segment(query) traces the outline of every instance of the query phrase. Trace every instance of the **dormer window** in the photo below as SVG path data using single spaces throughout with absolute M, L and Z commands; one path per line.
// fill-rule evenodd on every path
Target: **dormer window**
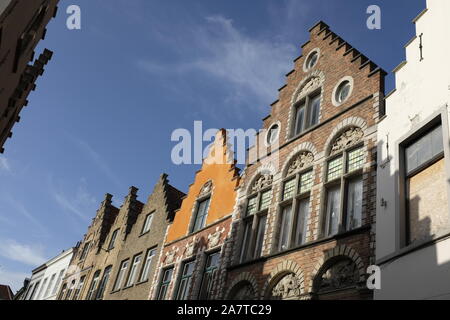
M 321 98 L 320 92 L 315 92 L 307 96 L 299 101 L 295 106 L 295 121 L 294 125 L 293 136 L 299 135 L 306 130 L 318 124 L 319 122 Z

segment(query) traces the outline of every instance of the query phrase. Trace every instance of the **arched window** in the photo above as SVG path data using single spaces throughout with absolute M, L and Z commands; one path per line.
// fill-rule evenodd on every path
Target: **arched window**
M 240 257 L 241 262 L 252 259 L 255 259 L 261 256 L 267 219 L 267 215 L 270 204 L 272 191 L 272 175 L 268 174 L 262 174 L 254 181 L 250 189 L 250 193 L 247 199 L 247 203 L 243 219 L 244 231 Z
M 243 282 L 238 283 L 231 291 L 229 295 L 229 300 L 238 300 L 236 301 L 243 300 L 255 300 L 256 298 L 256 294 L 254 289 L 250 282 L 246 281 L 241 281 Z
M 101 281 L 99 285 L 98 291 L 96 297 L 97 300 L 102 300 L 103 298 L 104 292 L 108 283 L 110 277 L 111 269 L 112 271 L 112 266 L 108 266 L 105 270 Z
M 86 299 L 87 300 L 94 300 L 96 296 L 96 292 L 97 286 L 99 279 L 101 270 L 97 270 L 94 274 Z
M 357 127 L 352 127 L 343 132 L 333 143 L 326 165 L 325 179 L 326 199 L 324 216 L 322 220 L 322 236 L 332 236 L 342 232 L 349 231 L 362 226 L 362 209 L 363 187 L 363 168 L 366 156 L 364 145 L 362 139 L 364 135 L 363 130 Z
M 295 246 L 303 245 L 306 242 L 307 224 L 309 218 L 310 198 L 310 192 L 314 181 L 313 167 L 314 155 L 310 152 L 300 152 L 291 161 L 286 173 L 286 177 L 283 181 L 282 193 L 281 197 L 278 239 L 278 251 L 283 251 Z

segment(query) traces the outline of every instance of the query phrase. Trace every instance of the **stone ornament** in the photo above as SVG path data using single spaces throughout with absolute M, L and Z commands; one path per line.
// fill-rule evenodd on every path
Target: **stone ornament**
M 298 298 L 301 292 L 301 283 L 299 279 L 295 275 L 291 273 L 284 276 L 276 285 L 272 290 L 272 297 L 276 299 L 280 299 L 284 300 Z
M 261 190 L 272 185 L 273 177 L 273 176 L 269 174 L 265 174 L 258 177 L 258 178 L 253 184 L 251 190 L 252 194 Z
M 332 146 L 330 154 L 332 155 L 338 153 L 355 144 L 361 141 L 364 136 L 364 133 L 361 128 L 355 127 L 345 131 L 342 135 L 337 138 Z
M 359 272 L 356 265 L 353 261 L 349 259 L 345 259 L 332 265 L 321 274 L 319 278 L 320 284 L 319 282 L 318 291 L 320 292 L 340 289 L 348 287 L 355 286 L 359 279 Z
M 302 152 L 296 156 L 289 166 L 287 174 L 290 175 L 307 167 L 313 164 L 314 158 L 313 154 L 310 152 Z
M 199 197 L 202 197 L 207 195 L 211 192 L 212 188 L 212 181 L 207 181 L 202 187 L 199 194 Z
M 216 232 L 213 233 L 208 235 L 208 249 L 210 249 L 218 245 L 221 235 L 225 230 L 225 228 L 223 228 L 220 230 L 218 226 L 216 229 Z
M 200 241 L 194 237 L 194 239 L 190 242 L 187 243 L 185 247 L 185 251 L 184 253 L 186 257 L 190 257 L 190 256 L 194 255 L 197 243 Z
M 320 87 L 322 82 L 321 83 L 321 79 L 318 77 L 312 77 L 301 89 L 298 94 L 296 98 L 295 102 L 297 102 L 302 98 L 312 91 Z
M 175 257 L 178 250 L 178 248 L 174 248 L 173 250 L 166 252 L 165 257 L 165 261 L 164 259 L 165 264 L 170 264 L 174 262 L 175 261 Z

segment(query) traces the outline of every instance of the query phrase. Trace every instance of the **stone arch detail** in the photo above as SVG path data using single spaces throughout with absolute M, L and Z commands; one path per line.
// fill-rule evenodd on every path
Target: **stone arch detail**
M 299 100 L 297 99 L 302 97 L 302 92 L 305 87 L 310 81 L 315 79 L 317 77 L 318 81 L 314 86 L 312 89 L 313 90 L 320 87 L 324 84 L 325 80 L 325 76 L 323 72 L 319 70 L 315 70 L 311 72 L 301 81 L 300 82 L 291 98 L 291 105 L 295 104 L 295 103 Z
M 367 124 L 362 118 L 358 117 L 349 117 L 340 122 L 338 125 L 336 125 L 332 132 L 329 136 L 325 144 L 326 148 L 325 150 L 325 154 L 328 155 L 329 154 L 331 150 L 332 144 L 338 137 L 341 133 L 347 129 L 349 129 L 352 127 L 356 127 L 361 129 L 364 133 L 366 136 Z
M 255 293 L 255 300 L 257 300 L 259 296 L 259 290 L 256 279 L 253 274 L 249 273 L 250 272 L 245 272 L 238 275 L 238 276 L 234 278 L 226 292 L 225 297 L 226 299 L 230 299 L 230 295 L 235 287 L 240 284 L 244 282 L 245 282 L 249 283 L 252 287 Z
M 275 174 L 275 171 L 272 165 L 269 162 L 269 164 L 259 167 L 252 177 L 249 181 L 248 185 L 246 186 L 245 195 L 249 195 L 251 193 L 251 189 L 253 185 L 256 181 L 261 175 L 265 175 L 267 174 L 272 176 L 272 178 Z
M 313 286 L 314 280 L 324 267 L 327 267 L 326 263 L 332 258 L 341 257 L 345 257 L 350 259 L 354 262 L 357 267 L 359 274 L 359 282 L 365 281 L 365 267 L 361 257 L 352 247 L 345 245 L 341 245 L 336 247 L 325 252 L 324 256 L 318 261 L 313 270 L 310 277 L 308 287 L 308 292 L 312 292 L 314 290 Z
M 300 281 L 300 294 L 303 294 L 305 291 L 305 287 L 304 285 L 305 281 L 303 272 L 299 265 L 295 262 L 291 260 L 286 260 L 276 266 L 275 268 L 270 274 L 261 292 L 261 300 L 264 300 L 269 294 L 269 290 L 271 290 L 273 286 L 274 282 L 279 280 L 289 273 L 293 273 Z
M 288 155 L 281 171 L 282 175 L 282 177 L 286 177 L 287 171 L 291 163 L 295 156 L 304 151 L 312 153 L 314 157 L 314 162 L 317 158 L 317 151 L 313 143 L 309 142 L 304 142 L 294 148 L 292 152 Z

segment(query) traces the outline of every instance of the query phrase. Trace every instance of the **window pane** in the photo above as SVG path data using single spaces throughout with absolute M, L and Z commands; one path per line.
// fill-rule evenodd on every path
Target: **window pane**
M 347 230 L 351 230 L 362 226 L 362 201 L 363 183 L 361 178 L 349 182 L 348 186 L 347 195 L 347 211 L 346 215 L 347 223 Z
M 133 263 L 131 267 L 130 274 L 128 278 L 127 285 L 127 287 L 133 285 L 135 281 L 136 275 L 141 262 L 141 255 L 134 257 Z
M 443 152 L 443 148 L 442 127 L 440 126 L 434 129 L 406 148 L 405 152 L 406 162 L 406 169 L 408 174 L 436 156 Z
M 329 162 L 328 165 L 327 180 L 330 181 L 335 179 L 341 176 L 342 174 L 342 157 L 339 157 Z
M 126 271 L 128 267 L 128 260 L 123 262 L 122 261 L 121 267 L 118 274 L 114 288 L 115 291 L 121 288 L 122 286 L 123 279 L 125 275 Z
M 109 279 L 112 267 L 110 266 L 105 269 L 103 277 L 101 282 L 100 283 L 96 299 L 102 299 Z
M 153 260 L 154 255 L 155 257 L 156 250 L 154 249 L 148 251 L 146 259 L 141 276 L 140 281 L 142 282 L 148 280 L 150 268 Z
M 311 171 L 301 175 L 300 180 L 300 194 L 310 191 L 312 187 L 313 181 L 313 171 Z
M 193 271 L 194 271 L 195 261 L 184 264 L 183 272 L 178 290 L 177 299 L 178 300 L 187 300 L 189 292 L 191 286 Z
M 338 186 L 328 190 L 327 199 L 326 223 L 325 235 L 329 236 L 337 234 L 339 230 L 339 224 L 340 202 L 340 187 Z
M 300 245 L 306 243 L 307 224 L 309 217 L 309 209 L 310 199 L 308 198 L 303 200 L 299 203 L 299 205 L 297 213 L 296 236 L 296 245 Z
M 263 216 L 259 218 L 259 220 L 257 234 L 255 249 L 255 258 L 257 258 L 261 256 L 263 243 L 264 239 L 264 234 L 267 217 L 268 216 Z
M 87 300 L 91 300 L 95 297 L 95 293 L 100 274 L 100 270 L 99 270 L 95 272 L 93 279 L 91 283 L 91 285 L 88 292 Z
M 293 197 L 295 193 L 295 178 L 294 178 L 290 180 L 286 182 L 285 181 L 283 195 L 283 200 L 289 199 Z
M 164 273 L 160 287 L 160 288 L 158 296 L 158 300 L 165 300 L 167 297 L 168 285 L 169 287 L 172 278 L 173 268 L 171 268 L 166 270 L 165 269 Z
M 294 134 L 297 135 L 301 133 L 304 129 L 304 124 L 305 110 L 304 105 L 301 105 L 296 111 L 296 116 L 295 129 Z
M 252 198 L 251 197 L 248 201 L 247 210 L 247 215 L 251 215 L 255 213 L 257 210 L 257 198 L 256 196 Z
M 320 95 L 318 95 L 311 99 L 310 104 L 310 123 L 309 121 L 310 126 L 314 126 L 314 125 L 318 124 L 319 120 L 320 106 Z
M 218 265 L 219 259 L 220 257 L 220 253 L 215 253 L 208 256 L 202 281 L 200 293 L 199 298 L 201 300 L 206 300 L 210 299 L 212 291 L 212 287 Z
M 348 172 L 351 172 L 358 169 L 362 168 L 364 163 L 364 148 L 359 148 L 354 150 L 353 150 L 348 153 Z
M 108 250 L 110 250 L 114 248 L 116 238 L 119 231 L 119 229 L 118 229 L 114 231 L 111 237 L 110 242 L 108 248 Z
M 263 192 L 261 195 L 260 209 L 259 209 L 260 211 L 263 210 L 267 209 L 269 207 L 270 203 L 271 190 L 270 190 Z
M 244 229 L 244 233 L 242 245 L 241 250 L 240 261 L 242 262 L 246 260 L 248 255 L 248 250 L 250 245 L 250 241 L 252 226 L 253 225 L 252 221 L 246 221 L 245 224 Z
M 150 215 L 147 215 L 145 220 L 143 228 L 142 233 L 145 233 L 149 231 L 150 229 L 153 218 L 153 214 L 148 214 Z
M 198 204 L 198 207 L 195 221 L 194 225 L 193 232 L 197 231 L 201 229 L 205 226 L 208 208 L 209 206 L 209 199 L 206 199 Z
M 289 237 L 291 218 L 292 205 L 290 205 L 282 209 L 282 211 L 280 223 L 280 232 L 279 245 L 279 249 L 280 251 L 287 250 L 289 247 Z

